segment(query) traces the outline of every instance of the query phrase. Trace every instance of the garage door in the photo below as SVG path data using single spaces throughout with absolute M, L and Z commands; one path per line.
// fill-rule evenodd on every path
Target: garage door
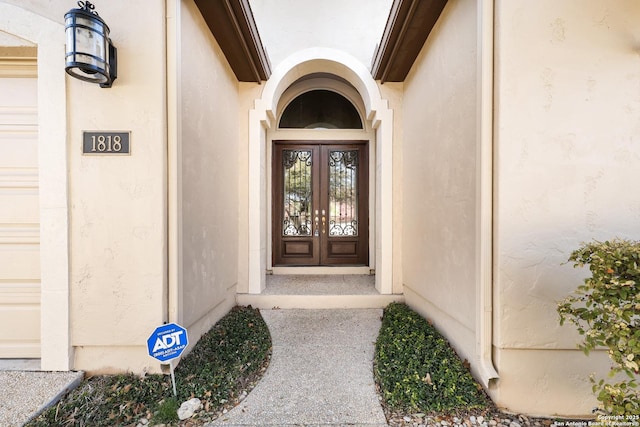
M 0 58 L 0 326 L 0 358 L 40 358 L 40 291 L 39 230 L 39 199 L 37 129 L 37 83 L 35 61 L 21 60 L 21 73 L 15 75 L 15 61 Z

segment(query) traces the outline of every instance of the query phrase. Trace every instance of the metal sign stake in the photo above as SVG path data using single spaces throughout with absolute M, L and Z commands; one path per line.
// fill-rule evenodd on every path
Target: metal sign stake
M 176 384 L 174 373 L 174 367 L 172 361 L 169 362 L 171 378 L 172 382 L 173 390 L 174 397 L 177 397 Z

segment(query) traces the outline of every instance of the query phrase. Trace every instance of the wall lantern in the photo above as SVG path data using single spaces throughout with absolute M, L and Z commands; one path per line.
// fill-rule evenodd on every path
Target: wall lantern
M 97 83 L 104 88 L 110 87 L 117 76 L 117 51 L 109 37 L 109 28 L 104 21 L 94 10 L 95 6 L 88 1 L 78 1 L 79 9 L 72 9 L 65 14 L 66 50 L 66 65 L 65 69 L 68 74 L 78 79 L 93 83 Z

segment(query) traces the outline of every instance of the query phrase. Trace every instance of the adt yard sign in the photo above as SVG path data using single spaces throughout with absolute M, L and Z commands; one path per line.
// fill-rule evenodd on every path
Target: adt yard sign
M 186 329 L 174 323 L 170 323 L 156 328 L 147 341 L 149 355 L 162 362 L 168 361 L 180 356 L 188 344 L 188 338 Z

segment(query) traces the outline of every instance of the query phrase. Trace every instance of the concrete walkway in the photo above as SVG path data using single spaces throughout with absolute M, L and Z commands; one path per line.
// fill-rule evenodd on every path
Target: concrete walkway
M 370 426 L 381 427 L 387 425 L 375 388 L 372 369 L 375 342 L 379 330 L 382 313 L 381 309 L 317 310 L 261 310 L 262 314 L 270 330 L 273 346 L 272 360 L 266 374 L 244 401 L 224 416 L 206 425 L 211 426 Z
M 0 426 L 7 427 L 19 427 L 41 412 L 46 408 L 59 400 L 70 390 L 78 386 L 82 380 L 83 372 L 56 372 L 34 371 L 15 371 L 0 364 L 0 389 L 4 395 L 0 399 Z

